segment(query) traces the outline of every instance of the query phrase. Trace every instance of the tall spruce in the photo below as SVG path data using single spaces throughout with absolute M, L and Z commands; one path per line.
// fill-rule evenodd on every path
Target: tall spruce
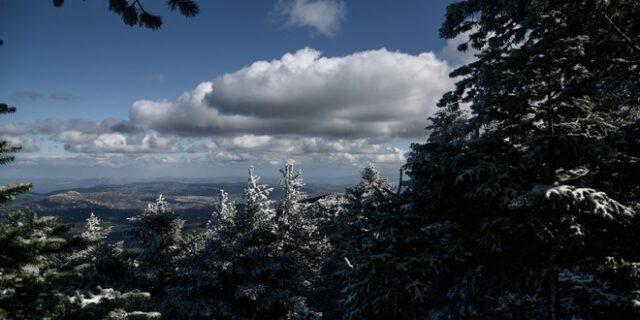
M 10 213 L 5 215 L 0 223 L 0 319 L 60 318 L 67 314 L 67 309 L 71 309 L 73 305 L 68 296 L 62 289 L 66 281 L 74 278 L 74 274 L 70 272 L 65 272 L 58 270 L 59 260 L 68 251 L 69 243 L 63 237 L 69 228 L 54 217 L 38 217 L 34 214 Z
M 260 183 L 252 168 L 249 171 L 248 185 L 244 192 L 245 208 L 235 216 L 234 222 L 236 233 L 232 244 L 233 252 L 231 259 L 231 268 L 226 281 L 231 287 L 234 300 L 233 305 L 233 317 L 243 319 L 314 319 L 319 316 L 307 307 L 306 297 L 300 294 L 296 274 L 283 264 L 283 238 L 278 229 L 278 223 L 276 219 L 276 211 L 273 207 L 273 201 L 268 198 L 272 188 Z
M 231 280 L 232 260 L 235 256 L 234 245 L 237 230 L 234 223 L 237 212 L 235 204 L 224 190 L 220 190 L 215 208 L 205 228 L 202 232 L 187 236 L 182 243 L 180 251 L 176 258 L 177 270 L 176 279 L 167 290 L 167 294 L 161 304 L 162 315 L 172 319 L 233 319 L 233 307 L 235 303 L 234 290 Z
M 168 205 L 162 193 L 158 199 L 140 214 L 130 219 L 130 228 L 126 234 L 140 250 L 135 260 L 136 264 L 135 271 L 138 279 L 145 289 L 150 289 L 155 299 L 164 296 L 166 284 L 176 272 L 175 257 L 177 256 L 182 238 L 182 228 L 184 221 Z
M 303 202 L 306 198 L 306 194 L 303 190 L 304 184 L 301 170 L 296 171 L 293 162 L 287 162 L 280 171 L 282 175 L 280 184 L 283 195 L 279 203 L 276 213 L 279 240 L 280 260 L 280 268 L 281 286 L 288 289 L 295 298 L 300 300 L 299 307 L 304 307 L 308 318 L 314 318 L 320 315 L 303 306 L 302 303 L 309 304 L 309 298 L 313 295 L 315 286 L 319 280 L 318 275 L 321 264 L 320 258 L 323 256 L 319 254 L 325 248 L 326 244 L 323 238 L 319 236 L 316 223 L 308 209 L 308 204 Z
M 427 219 L 426 229 L 445 224 L 451 228 L 445 233 L 451 246 L 460 248 L 464 259 L 450 262 L 442 293 L 428 314 L 430 318 L 460 317 L 475 318 L 599 318 L 605 316 L 620 318 L 638 318 L 640 255 L 637 238 L 640 181 L 637 176 L 640 153 L 640 125 L 638 118 L 640 75 L 640 51 L 634 37 L 640 29 L 640 4 L 636 1 L 526 1 L 518 0 L 484 1 L 469 0 L 450 4 L 440 34 L 447 39 L 468 32 L 470 41 L 461 45 L 459 50 L 476 49 L 477 60 L 454 71 L 451 75 L 460 78 L 454 90 L 444 95 L 439 104 L 441 110 L 432 118 L 431 135 L 427 143 L 414 145 L 406 166 L 412 180 L 408 194 L 412 207 Z
M 422 234 L 420 217 L 414 211 L 403 209 L 401 197 L 393 191 L 392 187 L 386 180 L 381 178 L 375 166 L 369 165 L 362 170 L 362 180 L 359 185 L 348 191 L 349 209 L 344 214 L 347 234 L 342 235 L 347 242 L 346 281 L 342 294 L 344 318 L 349 319 L 414 319 L 423 317 L 425 310 L 427 288 L 430 284 L 429 279 L 438 277 L 433 270 L 439 266 L 435 258 L 424 253 L 427 244 Z

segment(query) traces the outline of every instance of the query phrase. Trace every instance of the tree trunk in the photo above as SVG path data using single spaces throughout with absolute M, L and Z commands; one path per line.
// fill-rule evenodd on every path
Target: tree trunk
M 548 303 L 549 313 L 549 320 L 560 320 L 559 311 L 558 286 L 558 271 L 555 266 L 549 273 L 548 277 L 549 293 L 549 299 Z

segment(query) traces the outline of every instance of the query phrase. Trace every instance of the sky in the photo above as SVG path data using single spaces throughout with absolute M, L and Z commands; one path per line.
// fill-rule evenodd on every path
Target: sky
M 464 38 L 444 40 L 437 34 L 449 1 L 400 0 L 355 0 L 199 1 L 200 15 L 189 19 L 169 10 L 165 1 L 142 1 L 148 11 L 163 17 L 163 27 L 157 31 L 124 25 L 118 15 L 108 11 L 108 1 L 69 1 L 55 9 L 50 1 L 0 0 L 0 71 L 0 101 L 17 107 L 17 113 L 0 118 L 0 136 L 24 147 L 13 164 L 2 169 L 3 179 L 76 179 L 106 177 L 134 179 L 191 177 L 195 178 L 244 176 L 252 164 L 261 176 L 276 176 L 284 161 L 294 161 L 307 177 L 322 182 L 357 176 L 360 168 L 371 161 L 389 176 L 396 175 L 413 142 L 424 142 L 427 136 L 425 129 L 441 95 L 452 88 L 455 81 L 447 76 L 457 66 L 473 59 L 473 54 L 454 49 Z

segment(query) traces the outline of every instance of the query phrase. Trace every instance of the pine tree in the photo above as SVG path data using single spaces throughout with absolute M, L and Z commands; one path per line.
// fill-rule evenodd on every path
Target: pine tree
M 133 261 L 134 257 L 131 253 L 125 250 L 123 241 L 119 241 L 114 243 L 108 243 L 106 240 L 112 230 L 112 226 L 106 227 L 103 226 L 102 222 L 95 214 L 91 213 L 84 228 L 83 232 L 71 239 L 71 244 L 75 247 L 75 251 L 66 258 L 62 268 L 68 270 L 72 269 L 81 272 L 80 278 L 75 281 L 75 288 L 80 289 L 94 290 L 99 287 L 109 290 L 115 289 L 124 290 L 133 286 Z
M 127 1 L 129 0 L 109 0 L 109 11 L 113 12 L 121 16 L 122 19 L 125 24 L 132 27 L 137 25 L 143 27 L 153 30 L 158 30 L 162 25 L 162 18 L 147 11 L 143 5 L 141 0 Z M 168 0 L 167 4 L 170 10 L 174 11 L 178 10 L 181 15 L 187 17 L 193 17 L 198 15 L 199 11 L 199 7 L 195 1 L 191 0 Z M 64 0 L 53 0 L 54 7 L 60 7 L 64 4 Z
M 98 288 L 93 291 L 87 291 L 83 269 L 91 259 L 96 248 L 101 245 L 109 230 L 101 227 L 98 219 L 92 214 L 87 221 L 87 228 L 80 236 L 69 241 L 66 236 L 69 227 L 61 223 L 59 218 L 50 216 L 43 217 L 19 212 L 8 212 L 0 220 L 0 319 L 85 319 L 90 318 L 119 319 L 128 319 L 132 317 L 139 319 L 157 318 L 157 313 L 129 312 L 124 310 L 137 307 L 140 301 L 146 298 L 147 294 L 135 291 L 122 294 L 116 290 Z M 3 204 L 14 199 L 16 195 L 27 191 L 31 188 L 31 184 L 20 184 L 12 186 L 4 186 L 0 191 L 0 199 Z M 20 150 L 20 146 L 10 146 L 4 141 L 0 141 L 0 161 L 5 164 L 13 160 L 14 156 L 6 154 Z M 15 108 L 1 104 L 0 113 L 14 112 Z
M 148 319 L 157 318 L 157 313 L 139 312 L 130 312 L 124 311 L 139 308 L 142 301 L 148 299 L 148 294 L 134 290 L 123 294 L 116 290 L 93 287 L 91 282 L 87 283 L 84 268 L 77 268 L 73 263 L 79 261 L 79 257 L 87 257 L 87 243 L 67 240 L 65 236 L 69 226 L 61 224 L 57 217 L 38 217 L 34 214 L 10 213 L 0 223 L 0 246 L 2 250 L 0 262 L 0 319 L 82 319 L 93 318 L 116 319 Z
M 164 293 L 166 284 L 174 274 L 176 269 L 174 257 L 177 255 L 182 237 L 182 227 L 185 221 L 180 219 L 178 214 L 171 210 L 162 194 L 161 194 L 154 204 L 149 204 L 147 209 L 137 216 L 129 218 L 131 228 L 127 232 L 128 237 L 141 249 L 136 258 L 136 271 L 137 277 L 143 284 L 151 289 L 154 298 L 161 298 Z
M 15 197 L 30 190 L 33 184 L 28 183 L 21 183 L 17 184 L 4 186 L 0 186 L 0 205 L 13 201 Z M 0 165 L 5 165 L 15 160 L 13 153 L 17 152 L 22 149 L 20 145 L 13 145 L 4 139 L 0 139 Z M 3 103 L 0 103 L 0 115 L 15 113 L 16 108 Z
M 362 179 L 359 185 L 348 191 L 350 201 L 349 210 L 345 212 L 346 230 L 351 230 L 342 236 L 348 241 L 348 268 L 346 272 L 346 284 L 342 292 L 342 301 L 345 319 L 412 319 L 421 318 L 424 314 L 430 288 L 433 284 L 428 280 L 435 278 L 442 259 L 449 259 L 450 250 L 437 256 L 425 254 L 424 248 L 428 246 L 436 247 L 425 241 L 423 234 L 428 230 L 421 230 L 421 217 L 401 205 L 404 201 L 398 194 L 394 193 L 391 185 L 379 176 L 378 170 L 371 164 L 362 169 Z
M 59 318 L 66 314 L 66 310 L 73 306 L 67 295 L 60 290 L 61 285 L 74 275 L 57 270 L 58 256 L 67 251 L 68 243 L 63 237 L 68 228 L 60 223 L 58 219 L 53 217 L 38 217 L 34 214 L 8 213 L 0 223 L 0 282 L 0 318 L 12 317 L 16 319 L 39 318 Z
M 179 271 L 173 284 L 169 287 L 161 309 L 164 316 L 174 319 L 233 319 L 232 306 L 234 302 L 233 293 L 222 285 L 228 279 L 233 254 L 233 243 L 236 233 L 234 222 L 237 212 L 235 204 L 224 190 L 220 190 L 217 203 L 204 231 L 187 237 L 181 246 L 180 253 L 176 259 Z
M 638 1 L 505 1 L 463 1 L 449 5 L 441 31 L 442 37 L 451 38 L 468 31 L 470 41 L 460 46 L 462 51 L 471 46 L 478 51 L 478 60 L 455 70 L 451 76 L 460 77 L 455 90 L 444 95 L 439 104 L 441 109 L 432 120 L 432 133 L 427 143 L 414 145 L 407 164 L 408 173 L 412 179 L 409 195 L 414 209 L 427 220 L 426 228 L 448 224 L 447 238 L 452 247 L 459 247 L 465 259 L 447 264 L 449 289 L 429 315 L 432 319 L 456 313 L 457 317 L 490 318 L 598 318 L 605 315 L 621 318 L 638 317 L 636 290 L 640 287 L 637 275 L 638 247 L 634 233 L 638 226 L 638 179 L 631 172 L 637 171 L 640 132 L 637 114 L 640 79 L 637 72 L 640 51 L 628 34 L 636 34 L 640 27 Z M 468 105 L 471 113 L 466 117 L 462 105 Z
M 231 241 L 227 240 L 230 250 L 227 256 L 230 260 L 229 267 L 221 275 L 225 290 L 234 300 L 229 302 L 231 318 L 244 319 L 316 319 L 319 315 L 309 309 L 306 304 L 306 297 L 300 294 L 300 284 L 297 272 L 291 272 L 288 266 L 283 265 L 283 238 L 278 229 L 278 223 L 272 201 L 268 197 L 272 189 L 266 185 L 258 183 L 259 179 L 250 168 L 248 185 L 243 196 L 246 202 L 244 209 L 236 214 L 233 223 L 235 233 Z M 218 318 L 228 318 L 226 315 Z
M 311 300 L 312 305 L 320 311 L 325 319 L 336 319 L 342 317 L 343 311 L 339 302 L 341 293 L 346 283 L 346 274 L 350 270 L 344 245 L 342 229 L 339 223 L 342 214 L 347 214 L 348 200 L 344 193 L 324 195 L 311 203 L 307 209 L 317 226 L 319 244 L 315 246 L 314 253 L 321 262 L 320 267 L 317 273 L 318 280 L 313 283 L 313 296 Z
M 280 260 L 280 270 L 278 274 L 281 280 L 281 286 L 291 291 L 292 295 L 299 296 L 295 298 L 304 297 L 304 302 L 307 302 L 319 280 L 317 276 L 321 265 L 321 257 L 318 253 L 322 252 L 326 244 L 324 240 L 318 233 L 316 223 L 310 213 L 307 205 L 303 202 L 306 197 L 305 193 L 302 189 L 304 185 L 302 177 L 302 171 L 295 171 L 293 162 L 287 162 L 280 171 L 282 178 L 280 183 L 283 195 L 276 213 L 279 240 Z M 311 319 L 320 316 L 300 303 L 299 308 L 304 308 Z

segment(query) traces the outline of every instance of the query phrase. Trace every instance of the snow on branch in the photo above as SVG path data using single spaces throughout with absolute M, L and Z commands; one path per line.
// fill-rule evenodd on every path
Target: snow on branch
M 547 190 L 545 194 L 545 198 L 551 201 L 553 208 L 563 207 L 567 210 L 576 209 L 588 213 L 594 214 L 604 218 L 612 220 L 618 217 L 633 217 L 635 213 L 633 209 L 622 204 L 613 199 L 609 198 L 606 193 L 589 188 L 579 188 L 568 185 L 561 185 Z

